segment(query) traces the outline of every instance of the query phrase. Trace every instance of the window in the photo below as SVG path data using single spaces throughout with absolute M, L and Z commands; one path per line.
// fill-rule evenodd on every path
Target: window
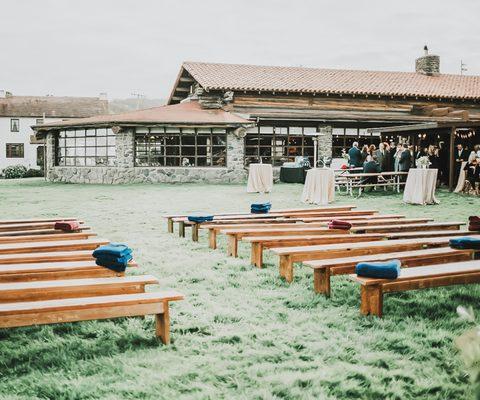
M 61 131 L 57 137 L 56 150 L 56 165 L 61 166 L 115 166 L 115 135 L 110 129 L 104 128 L 98 128 L 96 129 L 81 129 Z
M 24 158 L 24 144 L 22 143 L 7 143 L 6 146 L 6 158 Z
M 244 162 L 246 166 L 253 162 L 259 162 L 261 158 L 263 163 L 270 163 L 275 166 L 281 165 L 285 162 L 290 162 L 295 161 L 295 156 L 308 156 L 312 165 L 313 164 L 314 148 L 312 136 L 305 136 L 305 133 L 317 132 L 315 127 L 276 127 L 262 126 L 249 129 L 245 138 L 245 151 Z
M 19 132 L 19 119 L 11 119 L 10 122 L 10 131 L 13 132 Z
M 36 150 L 37 158 L 37 166 L 43 167 L 44 165 L 44 147 L 42 146 L 38 146 Z
M 227 140 L 227 133 L 225 129 L 213 128 L 137 128 L 135 138 L 135 166 L 202 167 L 226 167 Z
M 40 125 L 44 123 L 44 122 L 43 118 L 37 118 L 35 124 L 36 125 Z

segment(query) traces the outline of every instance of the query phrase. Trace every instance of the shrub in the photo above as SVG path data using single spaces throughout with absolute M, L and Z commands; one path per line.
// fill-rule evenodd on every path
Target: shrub
M 44 175 L 44 173 L 42 169 L 32 169 L 32 168 L 27 170 L 24 176 L 25 178 L 32 177 L 43 177 Z
M 25 176 L 27 172 L 27 168 L 25 166 L 21 165 L 11 165 L 13 166 L 8 166 L 4 168 L 3 172 L 5 179 L 13 179 L 26 177 Z

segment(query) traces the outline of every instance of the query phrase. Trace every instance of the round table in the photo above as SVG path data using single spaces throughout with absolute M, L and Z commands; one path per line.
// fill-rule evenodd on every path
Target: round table
M 273 182 L 273 173 L 272 164 L 267 164 L 253 163 L 249 165 L 249 173 L 247 187 L 247 193 L 254 193 L 258 192 L 263 193 L 267 193 L 272 190 Z
M 335 175 L 334 170 L 327 168 L 316 168 L 314 169 L 310 169 L 307 173 L 304 187 L 301 199 L 303 203 L 311 203 L 321 205 L 326 205 L 329 203 L 334 201 L 335 189 Z
M 435 196 L 435 192 L 437 179 L 438 169 L 431 169 L 417 168 L 415 169 L 410 169 L 408 175 L 405 187 L 403 199 L 404 203 L 425 205 L 428 204 L 435 204 L 439 203 Z

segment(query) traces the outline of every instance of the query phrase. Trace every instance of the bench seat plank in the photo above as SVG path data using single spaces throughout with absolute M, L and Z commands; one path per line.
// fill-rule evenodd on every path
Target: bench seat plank
M 410 231 L 445 230 L 456 230 L 460 229 L 460 226 L 466 224 L 463 222 L 430 222 L 432 223 L 414 224 L 383 225 L 377 226 L 355 226 L 351 228 L 351 232 L 356 233 L 366 233 L 385 232 L 389 233 L 393 232 L 406 231 Z
M 0 328 L 7 328 L 36 325 L 69 322 L 149 315 L 155 315 L 156 323 L 156 334 L 164 344 L 170 343 L 169 301 L 183 300 L 183 295 L 174 290 L 157 292 L 77 298 L 14 303 L 6 303 L 0 304 Z
M 0 283 L 0 303 L 7 303 L 33 301 L 68 298 L 73 298 L 132 293 L 139 293 L 144 292 L 145 285 L 150 284 L 158 284 L 158 279 L 150 275 L 139 275 L 135 276 L 114 277 L 100 278 L 91 278 L 60 280 L 5 283 Z
M 0 220 L 0 225 L 22 224 L 41 223 L 47 222 L 68 221 L 74 221 L 79 220 L 75 217 L 53 217 L 49 218 L 45 218 L 35 219 L 37 218 L 29 219 L 23 219 L 13 220 L 15 219 L 7 220 Z
M 96 234 L 91 232 L 71 233 L 66 233 L 62 232 L 57 234 L 31 235 L 0 236 L 0 244 L 11 243 L 35 242 L 44 241 L 51 241 L 72 240 L 87 239 L 96 236 Z
M 94 239 L 90 239 L 66 241 L 35 242 L 23 243 L 0 244 L 0 255 L 9 254 L 31 253 L 40 252 L 70 251 L 79 250 L 93 250 L 102 245 L 108 244 L 110 242 L 105 239 L 96 238 Z
M 55 222 L 37 222 L 35 223 L 13 224 L 8 224 L 0 225 L 0 232 L 17 231 L 35 230 L 40 229 L 53 229 L 55 224 Z M 83 226 L 83 222 L 79 222 L 81 227 L 82 224 Z
M 29 253 L 11 254 L 0 254 L 0 265 L 12 264 L 27 263 L 57 262 L 64 261 L 77 261 L 94 260 L 91 250 L 83 250 L 79 251 L 70 251 L 48 252 Z
M 66 234 L 66 232 L 61 230 L 56 230 L 52 228 L 47 229 L 40 229 L 28 230 L 10 231 L 0 232 L 0 237 L 12 237 L 16 236 L 35 235 L 39 236 L 43 235 L 58 234 Z M 68 234 L 81 233 L 87 230 L 91 229 L 90 227 L 85 225 L 81 225 L 79 229 L 72 232 L 68 232 Z

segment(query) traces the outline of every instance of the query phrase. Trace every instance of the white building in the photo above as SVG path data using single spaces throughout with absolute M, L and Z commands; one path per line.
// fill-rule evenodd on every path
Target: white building
M 44 153 L 44 143 L 35 139 L 31 126 L 44 123 L 76 118 L 83 118 L 108 113 L 108 102 L 104 93 L 98 97 L 65 97 L 43 96 L 15 96 L 3 90 L 0 90 L 0 171 L 11 165 L 22 165 L 28 168 L 37 169 L 43 167 Z

